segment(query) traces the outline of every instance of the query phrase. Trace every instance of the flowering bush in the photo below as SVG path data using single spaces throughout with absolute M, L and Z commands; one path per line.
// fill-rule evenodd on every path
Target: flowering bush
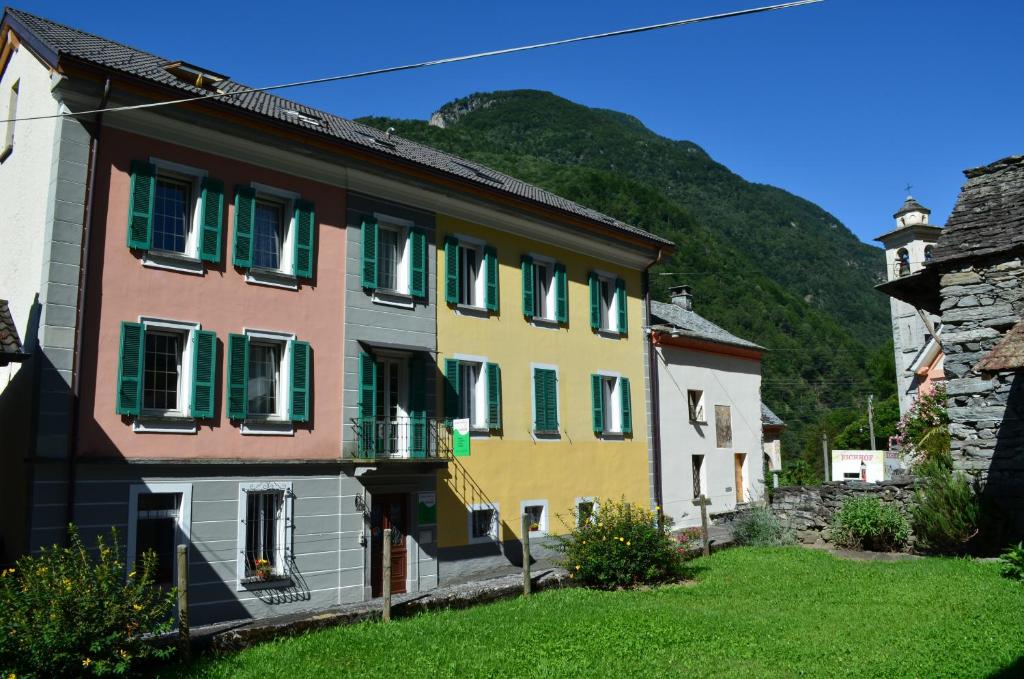
M 890 441 L 890 447 L 898 447 L 909 460 L 913 470 L 927 460 L 948 456 L 950 449 L 949 421 L 946 403 L 947 399 L 946 386 L 939 383 L 931 394 L 922 394 L 897 423 L 897 433 Z
M 100 536 L 97 540 L 97 559 L 92 558 L 75 530 L 71 526 L 69 546 L 44 548 L 38 556 L 25 556 L 18 560 L 14 568 L 3 570 L 0 581 L 0 677 L 44 677 L 101 676 L 127 673 L 143 659 L 169 656 L 173 650 L 155 648 L 145 640 L 147 636 L 168 631 L 174 594 L 160 589 L 152 583 L 157 559 L 152 552 L 145 553 L 134 571 L 127 573 L 116 531 L 112 531 L 110 546 Z
M 678 544 L 678 552 L 685 558 L 691 556 L 695 550 L 701 547 L 703 543 L 703 534 L 701 529 L 696 527 L 685 528 L 675 534 L 675 538 Z
M 611 589 L 666 582 L 681 579 L 684 574 L 683 555 L 680 543 L 670 532 L 670 521 L 660 523 L 654 512 L 624 500 L 618 501 L 600 501 L 588 520 L 581 521 L 573 511 L 574 528 L 570 534 L 559 537 L 556 546 L 564 555 L 561 565 L 569 571 L 570 577 L 584 585 L 601 589 Z

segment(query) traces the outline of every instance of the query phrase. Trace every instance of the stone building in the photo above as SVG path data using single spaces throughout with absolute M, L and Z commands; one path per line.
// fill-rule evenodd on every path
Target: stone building
M 1024 379 L 1017 379 L 1024 364 L 1024 328 L 1021 321 L 1024 306 L 1024 156 L 1013 156 L 965 172 L 967 179 L 948 222 L 936 244 L 930 262 L 922 270 L 880 285 L 879 289 L 893 297 L 941 317 L 940 341 L 944 350 L 953 456 L 956 468 L 974 474 L 982 483 L 985 495 L 1006 515 L 1007 525 L 1016 536 L 1024 532 Z

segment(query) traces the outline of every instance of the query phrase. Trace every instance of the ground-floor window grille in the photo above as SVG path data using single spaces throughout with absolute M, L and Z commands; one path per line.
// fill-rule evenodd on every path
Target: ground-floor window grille
M 284 519 L 283 515 L 284 493 L 279 490 L 269 492 L 246 492 L 247 499 L 245 557 L 245 572 L 248 577 L 283 573 L 283 555 Z
M 691 455 L 692 473 L 693 498 L 698 498 L 703 494 L 704 490 L 702 484 L 702 470 L 704 459 L 704 455 Z

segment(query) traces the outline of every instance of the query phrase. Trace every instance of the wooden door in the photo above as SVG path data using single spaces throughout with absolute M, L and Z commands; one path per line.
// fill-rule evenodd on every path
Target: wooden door
M 407 494 L 374 495 L 371 519 L 371 586 L 372 596 L 377 597 L 382 595 L 383 557 L 383 531 L 388 528 L 392 529 L 391 552 L 391 594 L 405 593 L 408 559 L 406 541 L 408 523 Z
M 742 503 L 745 501 L 744 482 L 743 467 L 746 455 L 738 453 L 734 455 L 735 475 L 735 490 L 737 503 Z

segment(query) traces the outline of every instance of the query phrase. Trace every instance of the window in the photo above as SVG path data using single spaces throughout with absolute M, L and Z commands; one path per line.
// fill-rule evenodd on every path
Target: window
M 576 503 L 576 510 L 577 528 L 592 522 L 595 516 L 598 508 L 596 499 L 592 498 L 577 498 Z
M 564 324 L 568 321 L 567 312 L 567 278 L 564 266 L 549 258 L 538 255 L 524 255 L 521 262 L 523 294 L 523 313 L 526 318 Z
M 861 476 L 859 472 L 843 472 L 843 478 L 845 479 L 860 480 Z
M 445 296 L 448 304 L 493 312 L 498 312 L 498 262 L 496 250 L 475 239 L 450 236 L 445 239 Z
M 704 460 L 704 455 L 691 455 L 692 479 L 693 497 L 698 498 L 705 493 L 703 478 L 704 472 L 703 466 Z
M 446 414 L 452 419 L 468 418 L 472 429 L 482 432 L 501 428 L 501 384 L 500 369 L 497 364 L 488 362 L 485 357 L 456 356 L 445 361 L 446 390 Z
M 608 274 L 591 271 L 590 281 L 591 326 L 594 330 L 607 333 L 625 334 L 627 330 L 628 319 L 627 312 L 627 295 L 624 281 Z
M 281 579 L 287 576 L 289 560 L 291 556 L 291 538 L 293 497 L 290 483 L 285 482 L 239 483 L 238 514 L 239 521 L 237 570 L 238 590 L 247 585 L 269 580 Z
M 244 334 L 230 334 L 228 340 L 228 415 L 230 419 L 242 420 L 241 434 L 292 434 L 294 422 L 305 422 L 309 420 L 312 359 L 310 344 L 296 340 L 292 334 L 266 331 L 246 330 Z
M 559 434 L 558 376 L 556 367 L 533 367 L 533 385 L 534 433 L 544 435 L 555 436 Z
M 390 295 L 406 295 L 419 298 L 427 298 L 426 280 L 428 247 L 425 232 L 415 227 L 413 222 L 383 215 L 364 218 L 362 226 L 362 288 Z M 374 300 L 388 302 L 387 298 L 375 296 Z
M 704 393 L 702 390 L 687 390 L 689 418 L 691 422 L 700 423 L 706 422 L 705 412 Z
M 295 289 L 297 285 L 295 278 L 312 278 L 316 230 L 315 208 L 311 202 L 302 199 L 297 193 L 255 183 L 249 186 L 236 186 L 234 213 L 234 240 L 233 265 L 246 271 L 247 282 Z
M 477 544 L 494 542 L 499 540 L 499 510 L 497 505 L 487 504 L 475 504 L 469 506 L 469 544 Z
M 190 235 L 193 209 L 192 200 L 192 187 L 190 183 L 168 177 L 158 176 L 156 182 L 156 191 L 153 224 L 153 249 L 186 254 L 188 241 Z
M 618 435 L 631 433 L 632 427 L 630 386 L 629 379 L 617 375 L 601 374 L 591 375 L 591 385 L 593 428 L 596 435 Z
M 153 551 L 157 557 L 155 578 L 158 585 L 168 587 L 175 585 L 177 580 L 176 565 L 176 550 L 178 545 L 189 543 L 191 484 L 133 484 L 129 490 L 129 517 L 127 547 L 128 564 L 137 564 L 144 552 Z
M 404 292 L 405 285 L 399 285 L 399 277 L 400 263 L 404 255 L 404 244 L 397 230 L 389 228 L 380 228 L 380 252 L 379 287 L 385 290 Z
M 199 324 L 144 318 L 139 322 L 123 322 L 121 332 L 116 413 L 135 417 L 135 431 L 194 432 L 196 423 L 184 420 L 213 417 L 215 404 L 216 338 L 215 333 L 201 330 Z
M 924 261 L 927 265 L 933 261 L 934 253 L 934 248 L 931 244 L 924 247 Z
M 901 248 L 896 252 L 897 260 L 897 275 L 902 277 L 908 275 L 910 272 L 910 258 L 909 253 L 906 248 Z
M 728 448 L 732 447 L 731 410 L 730 406 L 726 405 L 715 405 L 716 435 L 716 446 L 719 448 Z
M 521 502 L 521 514 L 526 515 L 531 536 L 542 535 L 548 533 L 548 504 L 546 500 L 530 500 Z
M 6 125 L 4 136 L 4 143 L 2 148 L 0 148 L 0 163 L 13 153 L 15 126 L 15 119 L 18 113 L 18 102 L 20 85 L 20 81 L 15 81 L 12 86 L 9 94 L 7 111 L 4 119 L 10 120 Z

